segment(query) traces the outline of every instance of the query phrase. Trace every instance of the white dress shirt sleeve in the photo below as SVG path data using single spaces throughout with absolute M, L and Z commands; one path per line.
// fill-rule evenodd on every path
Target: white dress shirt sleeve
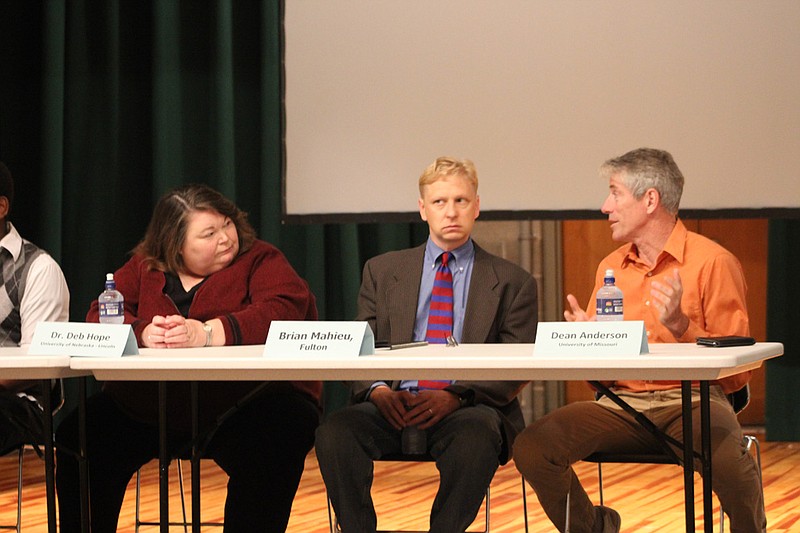
M 26 286 L 20 305 L 21 329 L 21 345 L 26 345 L 31 343 L 36 324 L 41 321 L 69 321 L 69 291 L 62 271 L 59 266 L 51 256 L 46 253 L 41 253 L 31 264 L 26 281 Z

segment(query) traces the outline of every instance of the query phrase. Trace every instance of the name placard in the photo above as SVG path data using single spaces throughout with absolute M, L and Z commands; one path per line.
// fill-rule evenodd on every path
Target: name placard
M 127 324 L 109 324 L 66 322 L 39 322 L 36 326 L 31 344 L 29 348 L 29 353 L 35 355 L 65 355 L 77 357 L 119 357 L 125 355 L 138 355 L 138 346 L 131 326 Z
M 374 337 L 368 322 L 346 321 L 271 321 L 263 356 L 272 358 L 315 357 L 355 357 L 374 354 Z
M 649 350 L 643 321 L 612 321 L 602 322 L 591 321 L 587 322 L 540 322 L 538 326 L 534 350 L 534 355 L 616 355 L 625 356 L 647 354 Z

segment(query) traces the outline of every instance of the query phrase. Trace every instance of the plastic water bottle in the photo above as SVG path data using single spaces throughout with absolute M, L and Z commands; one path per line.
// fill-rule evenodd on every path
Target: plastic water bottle
M 604 278 L 604 286 L 599 289 L 596 296 L 596 321 L 619 321 L 623 320 L 623 293 L 615 284 L 615 278 L 613 269 L 607 269 Z
M 404 455 L 421 455 L 427 453 L 427 438 L 425 430 L 420 429 L 416 426 L 406 426 L 402 429 L 401 436 L 401 450 Z M 417 393 L 417 388 L 411 388 L 410 391 L 413 395 Z
M 106 274 L 105 289 L 98 297 L 99 315 L 99 323 L 124 324 L 124 298 L 122 294 L 116 290 L 116 285 L 113 273 Z

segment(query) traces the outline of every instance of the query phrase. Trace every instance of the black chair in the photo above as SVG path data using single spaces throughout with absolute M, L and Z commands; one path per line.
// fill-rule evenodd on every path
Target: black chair
M 408 455 L 400 453 L 396 454 L 389 454 L 377 460 L 379 461 L 418 462 L 434 462 L 435 460 L 429 454 L 419 455 Z M 339 525 L 338 520 L 333 511 L 329 497 L 328 499 L 328 512 L 330 531 L 332 533 L 341 533 L 341 529 Z M 487 485 L 485 499 L 485 529 L 481 530 L 480 533 L 489 533 L 490 529 L 490 489 Z M 404 530 L 401 532 L 397 532 L 382 530 L 378 530 L 377 533 L 425 533 L 428 531 L 416 531 Z M 523 482 L 523 499 L 525 496 L 524 487 L 524 479 Z M 526 520 L 526 528 L 527 526 L 527 518 Z
M 0 530 L 12 530 L 20 533 L 21 529 L 22 507 L 23 473 L 24 454 L 26 446 L 32 447 L 40 457 L 43 457 L 40 447 L 44 445 L 43 439 L 47 437 L 41 433 L 39 428 L 31 428 L 30 437 L 30 441 L 14 449 L 18 457 L 17 482 L 17 494 L 16 523 L 13 525 L 0 525 Z M 53 382 L 51 394 L 51 413 L 54 415 L 60 410 L 64 403 L 63 383 L 60 379 Z M 54 438 L 51 434 L 50 438 Z
M 270 382 L 265 382 L 255 388 L 244 396 L 225 412 L 219 416 L 213 425 L 202 432 L 198 432 L 199 422 L 198 397 L 199 393 L 198 382 L 191 382 L 191 393 L 193 437 L 192 442 L 189 443 L 172 458 L 177 465 L 182 513 L 182 522 L 169 522 L 168 526 L 182 526 L 187 533 L 191 522 L 187 519 L 183 476 L 182 459 L 192 462 L 196 456 L 197 461 L 193 466 L 197 465 L 198 477 L 192 480 L 199 488 L 199 463 L 203 456 L 204 451 L 219 427 L 231 416 L 248 403 L 257 397 L 269 388 Z M 136 473 L 135 512 L 135 531 L 138 533 L 141 526 L 158 526 L 160 522 L 140 520 L 141 474 L 140 469 Z M 224 522 L 200 522 L 200 527 L 224 527 Z M 196 494 L 193 489 L 193 501 L 199 501 L 199 490 Z
M 21 529 L 22 503 L 23 472 L 24 446 L 17 447 L 18 461 L 17 494 L 16 524 L 12 525 L 0 525 L 0 530 L 13 530 L 19 533 Z
M 188 533 L 191 523 L 187 518 L 182 458 L 177 458 L 173 461 L 176 466 L 179 483 L 182 517 L 182 522 L 169 522 L 169 526 L 179 526 L 183 527 L 185 533 Z M 135 532 L 138 533 L 141 527 L 146 526 L 160 526 L 160 521 L 141 520 L 140 512 L 141 490 L 141 470 L 137 470 L 136 474 L 135 493 Z M 224 522 L 201 522 L 200 527 L 224 527 Z
M 675 457 L 663 451 L 653 450 L 652 453 L 629 453 L 601 452 L 595 453 L 584 459 L 584 461 L 598 463 L 598 479 L 600 506 L 604 505 L 602 463 L 624 463 L 682 465 Z M 750 393 L 749 384 L 741 389 L 728 395 L 728 399 L 737 415 L 750 403 Z M 760 445 L 757 438 L 751 435 L 745 435 L 743 438 L 746 449 L 751 454 L 754 449 L 760 481 L 761 479 L 761 464 Z M 724 512 L 720 508 L 720 532 L 724 532 Z M 567 503 L 567 512 L 569 512 L 569 497 Z M 763 483 L 761 487 L 763 501 Z

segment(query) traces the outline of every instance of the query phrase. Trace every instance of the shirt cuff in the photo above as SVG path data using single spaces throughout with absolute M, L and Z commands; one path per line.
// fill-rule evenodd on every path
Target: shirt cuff
M 379 382 L 374 382 L 370 387 L 365 396 L 365 401 L 368 400 L 371 394 L 374 389 L 380 386 L 384 386 L 389 387 L 387 383 L 386 382 L 378 381 Z

